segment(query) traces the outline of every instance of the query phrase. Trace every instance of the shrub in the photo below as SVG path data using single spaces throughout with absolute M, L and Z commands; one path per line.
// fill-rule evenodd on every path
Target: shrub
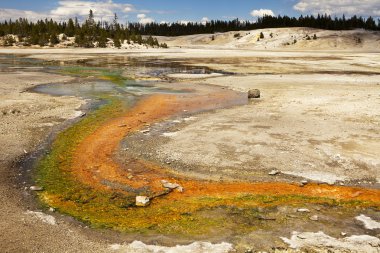
M 16 41 L 13 36 L 9 35 L 5 37 L 4 40 L 4 46 L 13 46 L 14 43 L 16 43 Z

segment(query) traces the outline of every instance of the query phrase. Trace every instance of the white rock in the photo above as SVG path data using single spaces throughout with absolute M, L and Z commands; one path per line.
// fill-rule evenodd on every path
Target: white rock
M 270 174 L 268 175 L 274 176 L 279 174 L 281 172 L 277 170 L 273 170 L 267 174 Z
M 318 252 L 325 252 L 325 250 L 329 250 L 329 252 L 334 252 L 338 251 L 349 252 L 378 253 L 380 245 L 380 239 L 378 238 L 366 235 L 360 235 L 347 237 L 339 239 L 329 236 L 322 232 L 315 233 L 307 232 L 303 233 L 297 232 L 293 232 L 291 238 L 287 238 L 281 237 L 282 240 L 289 245 L 290 248 L 297 249 L 307 248 L 318 249 Z
M 312 216 L 309 218 L 309 219 L 313 221 L 318 221 L 319 219 L 320 218 L 316 215 Z
M 163 186 L 165 188 L 173 190 L 178 188 L 181 187 L 179 184 L 173 183 L 164 183 Z
M 173 137 L 177 135 L 179 133 L 175 132 L 169 132 L 167 133 L 163 133 L 162 136 L 167 137 Z
M 26 214 L 27 214 L 42 221 L 43 222 L 52 225 L 57 225 L 56 220 L 53 216 L 45 214 L 41 212 L 39 212 L 27 211 Z
M 43 191 L 43 187 L 35 186 L 31 186 L 30 189 L 32 191 Z
M 135 241 L 130 244 L 123 244 L 125 245 L 116 244 L 110 245 L 110 249 L 112 250 L 131 253 L 174 253 L 225 253 L 232 252 L 233 248 L 232 244 L 224 242 L 218 244 L 214 244 L 207 242 L 195 242 L 189 245 L 179 245 L 172 247 L 167 247 L 156 245 L 148 245 L 139 241 Z
M 296 212 L 306 213 L 310 213 L 310 210 L 305 208 L 301 208 L 296 210 L 298 211 Z
M 373 219 L 362 214 L 362 215 L 356 217 L 355 219 L 362 222 L 363 223 L 365 228 L 370 230 L 379 229 L 380 229 L 380 222 L 374 221 Z
M 149 197 L 145 196 L 137 196 L 136 199 L 136 206 L 143 207 L 148 206 L 150 204 L 150 200 Z

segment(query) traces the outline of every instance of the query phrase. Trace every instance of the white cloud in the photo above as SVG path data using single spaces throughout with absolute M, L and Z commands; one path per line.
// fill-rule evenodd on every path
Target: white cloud
M 33 11 L 22 10 L 12 9 L 0 9 L 0 21 L 8 20 L 10 19 L 14 20 L 20 18 L 28 18 L 28 20 L 35 21 L 47 18 L 50 18 L 50 14 L 46 13 L 47 14 L 42 13 L 38 13 Z
M 298 0 L 297 4 L 292 7 L 299 12 L 306 13 L 319 14 L 340 15 L 344 14 L 347 15 L 351 15 L 374 16 L 380 16 L 380 0 L 337 0 L 333 1 L 327 0 Z
M 201 19 L 201 23 L 204 24 L 208 23 L 210 21 L 208 17 L 204 17 Z
M 274 12 L 272 10 L 268 9 L 260 9 L 258 10 L 252 10 L 250 14 L 252 15 L 250 16 L 256 17 L 271 16 L 275 16 Z
M 129 4 L 123 4 L 115 3 L 111 0 L 95 1 L 78 1 L 66 0 L 62 0 L 58 2 L 59 6 L 55 9 L 51 10 L 51 15 L 61 17 L 67 18 L 72 17 L 84 17 L 88 15 L 90 9 L 93 10 L 94 14 L 97 19 L 104 19 L 102 20 L 112 19 L 115 13 L 128 13 L 133 11 L 134 7 Z
M 181 20 L 177 22 L 184 25 L 187 25 L 188 23 L 192 23 L 192 21 L 185 20 Z
M 137 17 L 139 19 L 138 22 L 144 24 L 151 23 L 155 21 L 155 20 L 151 18 L 146 16 L 146 14 L 140 13 L 142 14 L 138 14 Z
M 16 19 L 20 17 L 27 18 L 33 21 L 40 19 L 49 18 L 53 18 L 54 20 L 61 21 L 76 17 L 80 20 L 84 20 L 88 16 L 90 9 L 93 10 L 94 14 L 96 20 L 100 20 L 109 21 L 113 19 L 115 12 L 120 17 L 126 18 L 126 14 L 137 11 L 132 4 L 128 4 L 114 3 L 113 0 L 102 0 L 98 1 L 82 0 L 78 1 L 70 0 L 62 0 L 58 2 L 58 7 L 47 12 L 37 12 L 24 10 L 8 9 L 0 9 L 0 15 L 1 19 Z

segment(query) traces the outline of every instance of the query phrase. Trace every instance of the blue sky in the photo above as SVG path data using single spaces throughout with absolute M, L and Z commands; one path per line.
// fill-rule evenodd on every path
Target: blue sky
M 81 19 L 86 16 L 90 8 L 94 10 L 95 14 L 98 19 L 108 20 L 112 18 L 114 12 L 116 12 L 122 22 L 129 21 L 139 21 L 143 23 L 154 21 L 159 22 L 189 21 L 198 22 L 214 19 L 229 19 L 238 18 L 244 20 L 253 20 L 264 14 L 298 16 L 302 14 L 307 14 L 326 13 L 333 15 L 340 15 L 345 14 L 348 16 L 356 14 L 364 16 L 380 17 L 380 0 L 267 0 L 190 0 L 186 1 L 180 0 L 82 0 L 78 1 L 70 0 L 0 0 L 0 19 L 17 18 L 21 16 L 31 19 L 36 19 L 50 17 L 61 20 L 64 20 L 70 17 L 77 17 Z

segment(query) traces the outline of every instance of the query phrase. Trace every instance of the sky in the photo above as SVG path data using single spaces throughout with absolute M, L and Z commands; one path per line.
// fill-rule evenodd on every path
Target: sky
M 94 12 L 96 20 L 102 20 L 109 21 L 113 19 L 114 13 L 117 13 L 120 22 L 124 23 L 128 21 L 145 23 L 154 22 L 206 22 L 213 19 L 229 20 L 237 18 L 244 20 L 254 20 L 263 15 L 280 15 L 297 16 L 310 14 L 325 13 L 340 16 L 344 14 L 347 16 L 358 15 L 365 16 L 380 17 L 380 0 L 268 0 L 158 0 L 81 0 L 77 1 L 71 0 L 0 0 L 0 20 L 13 19 L 23 17 L 33 20 L 48 18 L 52 18 L 56 20 L 61 21 L 76 17 L 83 21 L 91 8 Z

